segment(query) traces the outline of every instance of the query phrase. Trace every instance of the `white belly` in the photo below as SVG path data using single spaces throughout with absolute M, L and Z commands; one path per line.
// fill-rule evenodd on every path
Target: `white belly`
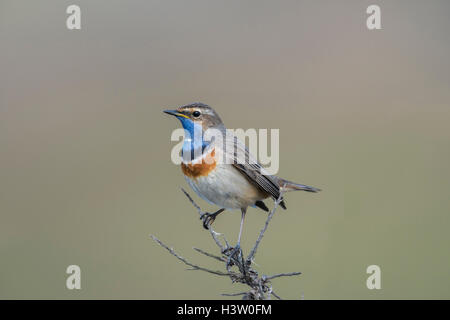
M 195 178 L 185 177 L 188 183 L 192 188 L 200 197 L 209 202 L 222 208 L 231 209 L 245 208 L 250 205 L 252 205 L 258 200 L 265 198 L 264 194 L 252 184 L 247 179 L 244 175 L 231 165 L 227 164 L 218 164 L 217 167 L 206 176 L 202 176 Z

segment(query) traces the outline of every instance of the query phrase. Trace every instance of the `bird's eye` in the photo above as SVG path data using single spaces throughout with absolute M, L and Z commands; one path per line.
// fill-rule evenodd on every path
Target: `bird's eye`
M 200 114 L 200 111 L 195 111 L 191 114 L 194 115 L 192 116 L 196 118 L 200 116 L 201 112 Z

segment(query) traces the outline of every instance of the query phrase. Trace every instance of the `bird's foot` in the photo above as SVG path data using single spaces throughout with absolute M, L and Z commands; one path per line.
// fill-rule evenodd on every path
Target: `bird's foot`
M 228 248 L 227 251 L 231 251 L 230 255 L 229 253 L 225 254 L 228 256 L 226 266 L 229 267 L 233 266 L 234 263 L 233 260 L 237 261 L 242 255 L 242 251 L 239 243 L 233 248 Z
M 208 230 L 210 226 L 215 220 L 218 214 L 219 214 L 225 210 L 223 209 L 221 209 L 213 213 L 211 213 L 205 212 L 200 215 L 200 218 L 203 222 L 203 227 Z
M 203 226 L 205 229 L 209 229 L 209 226 L 214 222 L 216 217 L 219 214 L 215 213 L 211 213 L 205 212 L 200 217 L 200 218 L 203 222 Z

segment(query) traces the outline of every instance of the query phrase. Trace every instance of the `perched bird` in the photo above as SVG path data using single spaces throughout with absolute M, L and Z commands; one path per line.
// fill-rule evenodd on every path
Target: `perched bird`
M 226 129 L 218 114 L 208 105 L 201 103 L 194 103 L 171 110 L 163 111 L 178 118 L 185 130 L 185 135 L 182 150 L 182 158 L 181 169 L 190 187 L 204 200 L 221 208 L 213 213 L 206 213 L 201 217 L 204 227 L 208 229 L 218 215 L 226 209 L 241 209 L 241 221 L 238 239 L 235 250 L 240 252 L 240 244 L 245 214 L 249 206 L 258 207 L 265 211 L 269 211 L 263 200 L 270 197 L 275 200 L 279 199 L 281 192 L 300 190 L 311 192 L 317 192 L 321 189 L 291 182 L 273 175 L 269 175 L 266 171 L 249 152 L 245 145 Z M 212 129 L 222 134 L 221 139 L 205 139 L 205 133 Z M 281 199 L 280 206 L 286 210 L 285 201 Z

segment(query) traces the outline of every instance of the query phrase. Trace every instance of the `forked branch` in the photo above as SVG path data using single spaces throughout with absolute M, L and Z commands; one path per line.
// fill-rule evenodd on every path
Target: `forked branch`
M 283 192 L 281 192 L 280 197 L 276 200 L 273 208 L 270 212 L 262 229 L 249 255 L 244 259 L 242 254 L 235 255 L 225 236 L 219 233 L 215 232 L 211 226 L 209 226 L 209 231 L 213 239 L 220 250 L 220 256 L 206 252 L 195 247 L 194 250 L 208 257 L 225 264 L 225 272 L 209 269 L 193 264 L 181 256 L 153 235 L 151 235 L 152 239 L 183 263 L 190 267 L 190 270 L 198 270 L 221 276 L 228 276 L 234 282 L 242 283 L 249 286 L 250 290 L 246 292 L 223 294 L 225 296 L 242 296 L 242 299 L 249 300 L 261 300 L 270 299 L 272 296 L 278 299 L 282 299 L 272 290 L 271 280 L 280 277 L 296 276 L 301 274 L 300 272 L 282 273 L 269 276 L 264 275 L 260 276 L 256 270 L 252 268 L 252 264 L 260 243 L 277 208 L 282 200 Z M 197 210 L 201 217 L 204 213 L 187 192 L 183 189 L 181 189 Z M 237 267 L 237 271 L 232 270 L 233 265 Z M 219 235 L 223 237 L 223 242 L 219 239 Z

